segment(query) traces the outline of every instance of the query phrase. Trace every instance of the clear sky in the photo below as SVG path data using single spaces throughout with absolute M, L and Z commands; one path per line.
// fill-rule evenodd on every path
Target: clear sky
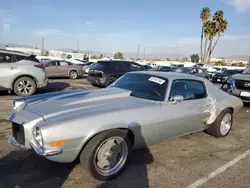
M 199 17 L 200 11 L 203 7 L 209 7 L 213 13 L 218 9 L 222 9 L 229 24 L 228 29 L 216 48 L 214 55 L 219 56 L 241 54 L 250 54 L 250 0 L 143 0 L 57 0 L 1 0 L 0 11 L 0 43 L 5 43 L 26 44 L 41 47 L 41 37 L 45 37 L 45 46 L 47 49 L 70 48 L 76 48 L 77 40 L 79 40 L 81 50 L 91 50 L 107 52 L 115 52 L 119 51 L 128 52 L 136 51 L 137 45 L 146 46 L 147 51 L 158 53 L 182 53 L 187 55 L 191 53 L 199 53 L 199 48 L 201 28 L 201 21 Z

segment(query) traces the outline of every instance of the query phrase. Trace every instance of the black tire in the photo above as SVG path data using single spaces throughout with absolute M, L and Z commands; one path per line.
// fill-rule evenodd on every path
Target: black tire
M 72 79 L 77 79 L 78 78 L 78 74 L 77 71 L 76 71 L 73 70 L 69 72 L 69 78 Z
M 14 83 L 13 88 L 14 93 L 19 96 L 29 96 L 34 94 L 37 88 L 36 82 L 31 78 L 29 77 L 22 77 L 18 78 Z M 25 88 L 24 86 L 25 84 Z
M 102 181 L 114 178 L 115 177 L 121 173 L 124 169 L 129 160 L 131 153 L 132 149 L 132 145 L 130 140 L 126 131 L 118 130 L 113 130 L 109 131 L 106 131 L 99 134 L 93 137 L 87 144 L 80 155 L 80 162 L 83 168 L 85 169 L 95 178 Z M 95 156 L 95 155 L 99 148 L 107 139 L 111 138 L 113 137 L 118 137 L 122 138 L 125 142 L 127 146 L 127 155 L 126 160 L 119 170 L 113 174 L 105 176 L 103 174 L 99 173 L 95 164 L 95 162 L 97 163 Z
M 110 77 L 108 77 L 105 84 L 105 87 L 107 87 L 117 80 L 117 78 L 112 76 Z
M 222 111 L 215 121 L 214 122 L 213 124 L 209 125 L 209 128 L 205 131 L 206 133 L 215 137 L 224 137 L 228 135 L 232 127 L 233 123 L 233 114 L 231 110 L 229 109 L 225 109 L 227 110 Z M 230 114 L 231 118 L 231 124 L 230 128 L 226 134 L 222 134 L 221 131 L 221 122 L 223 118 L 226 114 Z

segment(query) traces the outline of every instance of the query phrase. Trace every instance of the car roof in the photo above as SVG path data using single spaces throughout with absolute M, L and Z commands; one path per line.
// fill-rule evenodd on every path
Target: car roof
M 169 80 L 184 79 L 190 79 L 202 81 L 207 81 L 207 79 L 193 75 L 181 73 L 171 72 L 167 72 L 151 71 L 133 71 L 135 72 L 130 72 L 127 74 L 134 74 L 139 73 L 151 75 L 155 76 L 159 76 L 165 78 Z
M 0 53 L 4 53 L 17 55 L 28 56 L 29 56 L 29 55 L 19 51 L 14 51 L 10 50 L 0 49 Z

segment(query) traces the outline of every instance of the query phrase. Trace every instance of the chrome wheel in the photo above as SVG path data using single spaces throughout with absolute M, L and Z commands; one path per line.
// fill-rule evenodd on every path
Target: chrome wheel
M 111 137 L 104 141 L 97 149 L 94 156 L 94 166 L 96 170 L 100 175 L 105 176 L 111 176 L 119 171 L 124 165 L 125 164 L 128 157 L 128 147 L 126 142 L 123 138 L 115 136 L 116 137 Z
M 76 71 L 72 71 L 71 73 L 70 71 L 70 76 L 72 79 L 76 79 L 77 77 L 78 76 Z
M 17 88 L 19 92 L 25 95 L 29 94 L 33 92 L 34 88 L 33 84 L 28 80 L 23 80 L 18 83 L 18 87 Z
M 232 124 L 232 114 L 228 113 L 226 113 L 223 117 L 221 121 L 220 127 L 220 131 L 223 136 L 224 136 L 230 131 Z

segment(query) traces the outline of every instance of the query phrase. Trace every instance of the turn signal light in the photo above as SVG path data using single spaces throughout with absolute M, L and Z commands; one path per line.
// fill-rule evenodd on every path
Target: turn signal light
M 50 143 L 51 148 L 52 147 L 56 147 L 60 146 L 65 145 L 65 141 L 58 141 Z

